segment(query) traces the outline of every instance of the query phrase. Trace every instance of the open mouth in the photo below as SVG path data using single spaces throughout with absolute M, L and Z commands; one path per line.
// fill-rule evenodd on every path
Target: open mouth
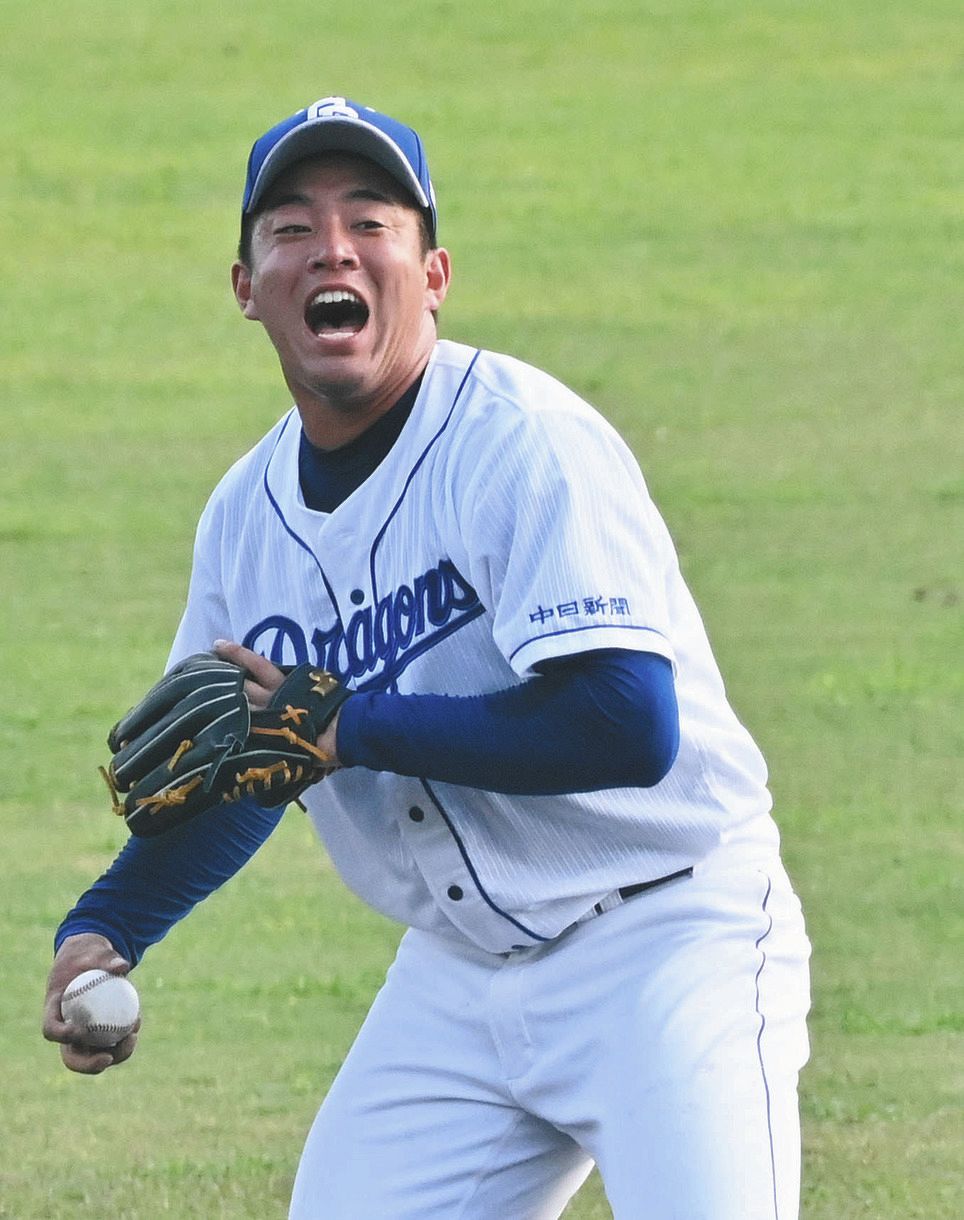
M 311 298 L 305 312 L 305 321 L 311 331 L 318 336 L 350 336 L 362 330 L 368 320 L 370 310 L 358 296 L 347 290 L 338 289 L 321 291 Z

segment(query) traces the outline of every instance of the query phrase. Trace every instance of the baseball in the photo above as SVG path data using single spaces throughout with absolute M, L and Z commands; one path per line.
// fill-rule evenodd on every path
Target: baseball
M 61 1006 L 63 1018 L 74 1025 L 86 1045 L 97 1047 L 113 1047 L 131 1032 L 139 1017 L 139 1000 L 137 991 L 126 978 L 98 969 L 83 972 L 73 979 L 64 991 Z

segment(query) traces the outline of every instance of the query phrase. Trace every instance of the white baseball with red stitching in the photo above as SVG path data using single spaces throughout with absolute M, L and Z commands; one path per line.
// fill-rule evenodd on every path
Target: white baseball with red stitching
M 97 1047 L 113 1047 L 132 1031 L 138 1019 L 140 1009 L 138 992 L 126 978 L 98 969 L 86 971 L 74 978 L 64 991 L 61 1008 L 64 1019 L 72 1023 L 85 1044 Z

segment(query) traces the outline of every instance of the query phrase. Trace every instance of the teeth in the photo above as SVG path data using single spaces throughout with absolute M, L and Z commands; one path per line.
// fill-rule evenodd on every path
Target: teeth
M 349 291 L 341 290 L 326 290 L 318 293 L 312 300 L 312 306 L 323 305 L 327 305 L 344 302 L 349 302 L 357 304 L 362 304 L 360 298 L 355 294 Z

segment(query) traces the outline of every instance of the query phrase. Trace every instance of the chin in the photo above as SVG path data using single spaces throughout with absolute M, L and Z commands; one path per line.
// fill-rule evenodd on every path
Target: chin
M 299 395 L 296 391 L 307 392 L 312 397 L 323 400 L 336 409 L 351 410 L 358 399 L 366 397 L 366 380 L 363 374 L 346 368 L 342 371 L 326 370 L 325 374 L 302 378 L 297 384 L 288 383 L 294 394 L 295 400 L 299 402 Z

